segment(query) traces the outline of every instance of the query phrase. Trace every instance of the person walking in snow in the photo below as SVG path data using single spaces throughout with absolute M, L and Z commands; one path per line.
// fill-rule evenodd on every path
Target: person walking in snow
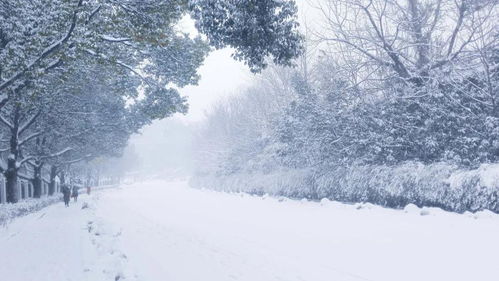
M 70 198 L 71 192 L 69 186 L 66 184 L 65 183 L 62 187 L 62 190 L 64 202 L 66 207 L 70 206 L 69 205 Z
M 78 191 L 78 187 L 75 185 L 74 184 L 72 191 L 72 197 L 74 198 L 74 202 L 77 202 L 78 195 L 79 195 Z

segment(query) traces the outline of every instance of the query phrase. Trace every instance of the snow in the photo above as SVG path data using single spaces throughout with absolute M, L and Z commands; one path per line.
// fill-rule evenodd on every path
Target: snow
M 466 181 L 474 177 L 477 177 L 479 181 L 479 186 L 488 188 L 495 189 L 499 188 L 499 164 L 481 164 L 477 169 L 471 170 L 465 170 L 459 171 L 452 173 L 447 181 L 452 188 L 458 188 L 464 185 Z
M 327 198 L 323 198 L 322 200 L 321 198 L 320 204 L 323 205 L 323 206 L 328 204 L 329 202 L 330 204 L 330 200 Z M 304 201 L 302 202 L 306 202 L 308 201 Z
M 5 225 L 11 220 L 17 217 L 25 215 L 39 210 L 47 206 L 55 203 L 61 200 L 61 195 L 56 195 L 54 196 L 47 196 L 37 199 L 30 198 L 21 201 L 15 204 L 0 204 L 0 225 Z
M 426 216 L 431 214 L 431 212 L 429 208 L 425 207 L 420 211 L 420 215 L 422 216 Z
M 96 220 L 92 203 L 95 203 L 95 197 L 91 199 L 80 196 L 80 202 L 72 204 L 70 208 L 65 208 L 63 203 L 50 206 L 40 211 L 18 219 L 0 229 L 0 273 L 3 280 L 41 280 L 53 281 L 62 280 L 115 280 L 115 276 L 124 275 L 125 269 L 122 265 L 127 261 L 115 246 L 119 243 L 119 232 L 110 225 L 102 225 Z M 133 274 L 126 280 L 133 280 Z M 86 203 L 89 207 L 81 209 Z
M 128 37 L 115 37 L 108 35 L 101 35 L 101 38 L 104 40 L 114 42 L 120 42 L 131 41 L 132 39 Z
M 408 213 L 413 213 L 419 211 L 419 208 L 415 205 L 411 203 L 411 204 L 406 205 L 404 209 L 405 212 Z
M 280 200 L 284 198 L 250 196 L 239 193 L 227 193 L 189 188 L 185 181 L 157 181 L 127 185 L 94 193 L 89 197 L 82 195 L 77 203 L 65 208 L 62 203 L 50 206 L 38 212 L 17 219 L 0 229 L 0 275 L 3 280 L 137 280 L 214 281 L 237 280 L 260 281 L 281 280 L 292 281 L 369 280 L 374 281 L 409 280 L 496 280 L 499 273 L 495 256 L 499 249 L 499 216 L 488 211 L 460 214 L 445 212 L 436 208 L 419 208 L 412 205 L 403 210 L 386 209 L 370 204 L 349 205 L 332 201 Z M 422 216 L 423 210 L 429 214 Z

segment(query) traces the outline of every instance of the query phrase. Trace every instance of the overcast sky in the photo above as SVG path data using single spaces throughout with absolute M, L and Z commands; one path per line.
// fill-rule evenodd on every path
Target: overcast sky
M 189 122 L 193 122 L 202 120 L 206 111 L 217 101 L 224 97 L 238 92 L 248 84 L 254 75 L 249 70 L 243 63 L 235 61 L 231 56 L 232 51 L 228 49 L 213 51 L 207 58 L 204 64 L 199 70 L 201 78 L 198 86 L 188 86 L 180 90 L 181 94 L 187 96 L 190 105 L 188 114 L 184 116 L 179 114 L 176 118 Z

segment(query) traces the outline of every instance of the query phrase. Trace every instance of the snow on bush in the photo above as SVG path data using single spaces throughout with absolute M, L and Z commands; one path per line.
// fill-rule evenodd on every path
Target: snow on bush
M 26 215 L 30 213 L 35 212 L 43 208 L 55 203 L 63 201 L 61 195 L 55 195 L 53 196 L 45 197 L 37 199 L 31 198 L 21 201 L 15 204 L 0 204 L 0 225 L 5 225 L 11 220 L 17 217 Z
M 331 201 L 327 198 L 323 198 L 320 200 L 320 204 L 323 206 L 328 205 L 330 202 Z
M 420 215 L 422 216 L 426 216 L 431 214 L 430 209 L 426 207 L 425 207 L 420 211 Z
M 267 193 L 273 196 L 285 196 L 293 198 L 306 198 L 316 200 L 320 200 L 324 198 L 337 201 L 353 203 L 370 203 L 393 208 L 403 208 L 410 204 L 421 207 L 438 207 L 445 210 L 458 212 L 488 210 L 499 213 L 499 164 L 485 164 L 474 170 L 463 170 L 456 166 L 445 163 L 438 163 L 427 165 L 415 162 L 407 162 L 396 166 L 368 165 L 322 168 L 314 171 L 309 169 L 297 170 L 278 170 L 274 172 L 258 173 L 235 174 L 224 176 L 196 176 L 191 181 L 191 185 L 195 187 L 204 187 L 221 191 L 235 191 L 262 195 Z M 405 211 L 413 210 L 412 205 Z
M 310 170 L 301 170 L 283 169 L 269 173 L 258 172 L 241 174 L 243 173 L 221 176 L 216 176 L 212 175 L 199 177 L 193 177 L 190 182 L 190 185 L 201 188 L 207 188 L 219 191 L 244 192 L 253 194 L 279 196 L 279 195 L 296 198 L 316 198 L 309 195 L 314 192 L 308 188 L 312 188 L 312 184 L 308 181 Z

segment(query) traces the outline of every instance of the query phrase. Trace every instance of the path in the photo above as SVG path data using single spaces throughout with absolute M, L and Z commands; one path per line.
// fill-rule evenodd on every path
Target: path
M 62 203 L 32 215 L 18 219 L 0 231 L 0 276 L 8 276 L 7 280 L 76 280 L 211 281 L 241 280 L 254 281 L 267 281 L 280 280 L 291 281 L 370 280 L 374 281 L 409 280 L 496 280 L 499 275 L 496 259 L 499 248 L 499 216 L 485 212 L 477 215 L 461 215 L 430 209 L 429 215 L 421 216 L 420 210 L 391 210 L 369 205 L 352 206 L 331 202 L 320 203 L 273 199 L 190 189 L 184 181 L 137 184 L 101 192 L 91 198 L 82 198 L 91 208 L 81 209 L 81 203 L 64 208 Z

